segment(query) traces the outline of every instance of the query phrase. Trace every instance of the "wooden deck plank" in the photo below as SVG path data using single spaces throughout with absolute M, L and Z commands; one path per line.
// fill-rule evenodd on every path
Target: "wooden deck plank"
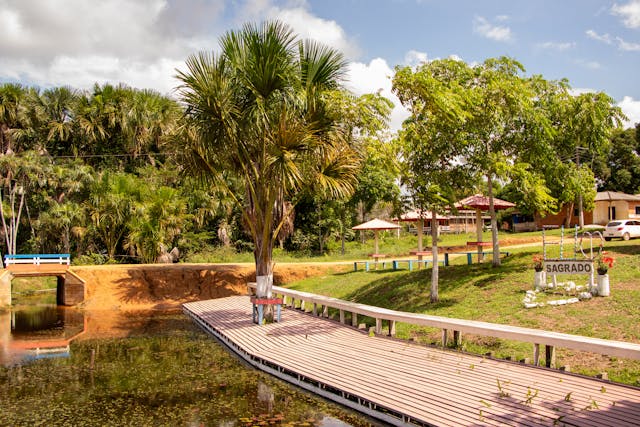
M 249 297 L 231 297 L 185 304 L 185 310 L 201 319 L 225 339 L 257 359 L 371 402 L 375 405 L 392 409 L 427 424 L 444 425 L 550 425 L 559 418 L 567 425 L 598 426 L 640 425 L 640 389 L 568 374 L 563 372 L 485 358 L 382 337 L 372 337 L 352 327 L 292 309 L 283 310 L 282 322 L 259 326 L 252 323 Z M 497 379 L 501 380 L 503 389 L 510 396 L 500 395 Z M 536 389 L 538 394 L 526 401 Z
M 576 396 L 574 395 L 573 397 L 575 401 Z M 362 335 L 361 333 L 360 335 Z M 561 395 L 560 397 L 562 397 Z M 505 381 L 506 381 L 506 380 L 505 379 Z M 574 393 L 575 395 L 575 392 Z
M 477 356 L 465 357 L 469 355 L 448 351 L 442 352 L 438 360 L 430 359 L 433 363 L 424 362 L 420 357 L 425 353 L 418 351 L 413 353 L 410 348 L 393 354 L 400 360 L 405 360 L 409 365 L 413 364 L 410 372 L 424 375 L 437 374 L 446 369 L 454 369 L 458 374 L 473 370 L 473 377 L 464 378 L 465 381 L 472 381 L 477 378 L 482 381 L 496 379 L 495 371 L 499 368 L 501 373 L 508 373 L 522 365 L 511 362 L 488 359 L 482 359 L 477 363 Z M 547 368 L 535 368 L 540 371 L 536 375 L 529 372 L 526 377 L 514 376 L 505 375 L 505 380 L 510 380 L 512 385 L 523 387 L 526 391 L 526 387 L 538 387 L 553 386 L 558 380 L 554 377 L 547 376 Z M 383 356 L 386 350 L 377 348 L 376 342 L 366 342 L 363 347 L 356 347 L 358 343 L 353 343 L 346 351 L 355 354 L 365 350 L 375 356 Z M 578 391 L 573 394 L 574 398 L 581 395 L 584 384 L 591 384 L 591 379 L 578 376 L 570 376 L 563 381 L 567 381 L 567 387 L 573 386 Z M 603 384 L 607 395 L 612 399 L 624 398 L 628 392 L 624 389 L 618 388 L 612 390 L 607 389 L 607 384 Z M 473 369 L 469 365 L 473 363 Z M 409 347 L 416 347 L 414 344 Z

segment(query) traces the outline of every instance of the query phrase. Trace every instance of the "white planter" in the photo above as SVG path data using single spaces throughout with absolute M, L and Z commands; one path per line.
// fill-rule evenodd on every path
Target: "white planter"
M 538 291 L 543 290 L 546 288 L 546 274 L 544 270 L 542 271 L 534 271 L 534 289 Z
M 272 295 L 273 275 L 269 275 L 265 276 L 256 276 L 256 295 L 259 297 L 263 297 L 270 298 Z
M 608 296 L 610 295 L 610 291 L 609 278 L 608 274 L 602 275 L 598 274 L 597 277 L 597 290 L 598 296 Z

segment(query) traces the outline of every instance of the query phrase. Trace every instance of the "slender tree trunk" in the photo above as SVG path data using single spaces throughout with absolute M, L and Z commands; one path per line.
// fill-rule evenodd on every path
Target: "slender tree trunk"
M 344 219 L 344 215 L 343 218 L 341 220 L 341 254 L 344 255 L 345 253 L 345 236 Z
M 432 249 L 432 273 L 431 282 L 430 301 L 433 303 L 439 301 L 438 288 L 439 275 L 438 256 L 438 228 L 437 215 L 434 208 L 432 211 L 431 227 Z
M 491 220 L 492 241 L 493 247 L 493 256 L 492 265 L 495 267 L 500 266 L 501 262 L 500 257 L 500 253 L 498 237 L 497 222 L 496 214 L 494 206 L 493 190 L 492 175 L 488 173 L 487 177 L 488 181 L 488 187 L 489 209 Z
M 571 221 L 575 204 L 573 202 L 567 204 L 566 210 L 565 223 L 564 221 L 565 227 L 565 228 L 569 228 L 571 225 Z
M 578 202 L 579 218 L 579 225 L 581 230 L 584 229 L 584 221 L 583 202 L 583 198 L 582 194 L 579 194 Z

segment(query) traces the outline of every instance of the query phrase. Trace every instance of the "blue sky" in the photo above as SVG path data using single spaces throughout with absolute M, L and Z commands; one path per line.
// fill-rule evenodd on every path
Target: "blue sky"
M 62 84 L 87 89 L 95 82 L 122 82 L 135 87 L 153 88 L 169 94 L 177 84 L 173 77 L 189 54 L 201 50 L 217 49 L 219 35 L 246 22 L 277 18 L 287 23 L 302 36 L 314 38 L 341 50 L 350 62 L 348 87 L 358 93 L 380 90 L 397 103 L 391 92 L 389 79 L 396 65 L 412 65 L 435 58 L 454 57 L 470 63 L 482 62 L 485 58 L 507 55 L 519 60 L 530 74 L 541 74 L 548 79 L 567 78 L 574 91 L 604 91 L 613 97 L 630 119 L 627 126 L 640 121 L 640 84 L 637 76 L 640 63 L 640 0 L 537 0 L 531 1 L 459 0 L 100 0 L 0 0 L 0 81 L 14 81 L 45 87 Z M 398 128 L 406 113 L 399 104 L 393 113 L 392 126 Z

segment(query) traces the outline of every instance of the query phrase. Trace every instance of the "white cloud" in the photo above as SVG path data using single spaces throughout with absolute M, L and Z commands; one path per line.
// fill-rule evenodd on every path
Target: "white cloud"
M 576 46 L 574 42 L 552 42 L 550 41 L 548 42 L 539 43 L 535 46 L 541 49 L 548 50 L 560 51 L 560 52 L 568 50 Z
M 599 41 L 603 42 L 607 44 L 613 44 L 613 38 L 608 34 L 603 34 L 601 35 L 596 32 L 595 31 L 590 29 L 586 31 L 586 35 L 590 38 Z
M 620 16 L 625 26 L 629 28 L 640 28 L 640 0 L 633 0 L 628 3 L 621 5 L 616 4 L 611 8 L 611 12 L 613 15 Z
M 635 100 L 629 96 L 625 96 L 622 101 L 619 102 L 618 105 L 626 116 L 627 116 L 628 120 L 623 123 L 625 128 L 634 127 L 636 123 L 640 123 L 640 100 Z
M 216 48 L 217 38 L 223 31 L 215 24 L 224 10 L 224 3 L 216 0 L 105 0 L 90 2 L 83 0 L 0 0 L 0 80 L 20 80 L 41 86 L 64 85 L 86 88 L 97 82 L 123 82 L 129 85 L 156 89 L 166 93 L 176 85 L 173 79 L 176 67 L 190 54 L 199 50 Z
M 214 50 L 218 48 L 218 38 L 232 26 L 239 27 L 243 22 L 279 19 L 291 26 L 293 30 L 303 38 L 312 38 L 340 50 L 349 59 L 355 59 L 359 54 L 358 46 L 335 21 L 321 19 L 311 14 L 305 0 L 290 0 L 285 7 L 275 7 L 271 0 L 242 0 L 236 9 L 237 21 L 221 22 L 227 1 L 215 0 L 102 0 L 98 2 L 82 0 L 0 0 L 0 81 L 17 80 L 41 86 L 68 85 L 80 88 L 89 88 L 96 82 L 124 83 L 136 87 L 152 88 L 167 94 L 178 84 L 174 77 L 176 67 L 183 66 L 187 56 L 201 50 Z
M 355 94 L 359 95 L 367 93 L 372 93 L 380 91 L 381 95 L 386 97 L 394 103 L 394 108 L 391 114 L 390 123 L 390 127 L 392 131 L 399 130 L 402 126 L 402 122 L 409 116 L 409 112 L 402 106 L 399 100 L 392 91 L 392 85 L 391 78 L 393 77 L 394 71 L 383 58 L 376 58 L 367 64 L 358 62 L 353 62 L 349 65 L 348 74 L 349 80 L 346 85 L 348 89 L 352 90 Z
M 405 54 L 404 61 L 405 64 L 413 67 L 421 64 L 427 62 L 428 58 L 426 53 L 413 50 L 410 50 Z
M 627 51 L 640 51 L 640 44 L 638 43 L 627 42 L 625 41 L 621 38 L 617 37 L 616 40 L 618 43 L 618 47 L 620 50 Z
M 592 30 L 585 31 L 589 38 L 611 45 L 615 43 L 619 50 L 626 51 L 640 51 L 640 43 L 635 43 L 626 41 L 620 37 L 613 37 L 607 33 L 605 34 L 599 34 Z
M 505 26 L 493 25 L 485 18 L 480 16 L 476 16 L 473 21 L 473 28 L 474 32 L 479 34 L 486 38 L 497 41 L 506 42 L 512 41 L 513 36 L 510 28 Z M 502 22 L 502 19 L 497 19 L 497 21 Z
M 277 19 L 287 24 L 303 39 L 313 39 L 340 51 L 349 59 L 357 59 L 361 53 L 357 42 L 348 36 L 344 30 L 336 21 L 323 19 L 313 15 L 310 11 L 309 5 L 303 0 L 293 0 L 288 2 L 286 7 L 280 7 L 273 4 L 272 0 L 247 0 L 237 18 L 238 24 L 250 21 L 260 21 L 266 19 Z
M 360 50 L 357 43 L 348 37 L 342 27 L 334 21 L 326 20 L 317 17 L 313 15 L 304 7 L 298 7 L 291 9 L 286 9 L 272 8 L 268 13 L 268 18 L 275 18 L 288 24 L 302 38 L 307 38 L 316 40 L 334 48 L 343 53 L 347 58 L 354 59 L 360 55 Z
M 601 69 L 603 68 L 602 64 L 596 61 L 591 61 L 580 59 L 574 60 L 574 62 L 580 66 L 586 68 L 594 70 Z
M 591 88 L 569 88 L 568 93 L 573 96 L 578 96 L 582 94 L 589 93 L 596 93 L 599 91 Z

